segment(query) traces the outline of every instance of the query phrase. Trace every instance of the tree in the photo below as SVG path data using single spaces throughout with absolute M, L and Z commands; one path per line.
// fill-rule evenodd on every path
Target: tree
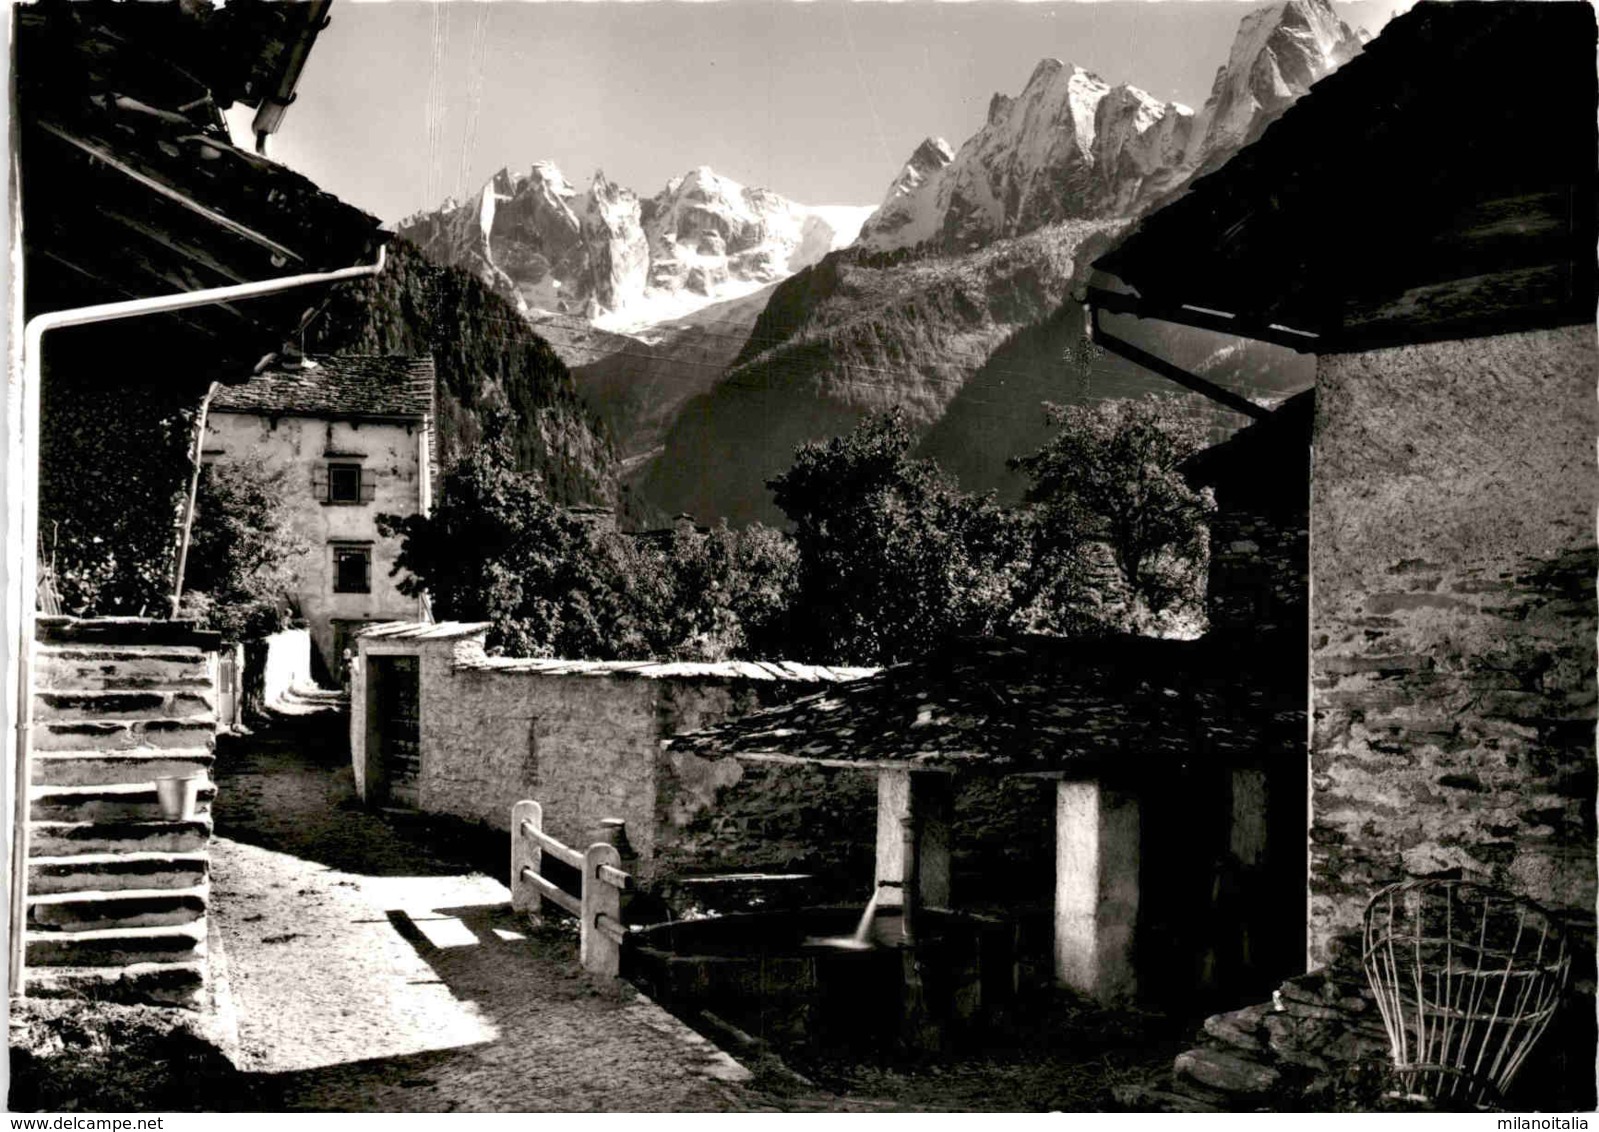
M 382 532 L 404 539 L 395 564 L 403 593 L 428 593 L 438 617 L 493 623 L 489 647 L 509 654 L 598 659 L 669 658 L 714 661 L 773 647 L 792 589 L 795 555 L 787 538 L 766 528 L 675 532 L 664 541 L 651 541 L 586 524 L 549 499 L 540 477 L 517 469 L 509 412 L 490 416 L 482 444 L 445 473 L 438 505 L 430 516 L 379 516 Z
M 925 653 L 950 636 L 991 633 L 1008 620 L 1028 548 L 1017 524 L 988 497 L 974 498 L 960 494 L 933 462 L 909 458 L 914 436 L 903 412 L 898 409 L 869 417 L 847 436 L 799 446 L 790 470 L 768 482 L 776 502 L 794 524 L 798 556 L 798 589 L 792 622 L 799 654 L 812 660 L 861 663 L 892 662 Z
M 643 604 L 636 615 L 639 622 L 651 627 L 655 654 L 684 660 L 713 661 L 735 658 L 783 657 L 791 653 L 786 631 L 797 579 L 798 554 L 792 539 L 759 523 L 742 530 L 731 530 L 724 521 L 711 531 L 679 529 L 661 544 L 636 543 L 649 568 L 640 572 L 657 580 L 653 604 Z
M 1091 406 L 1045 406 L 1049 419 L 1061 428 L 1038 452 L 1010 461 L 1032 481 L 1025 498 L 1034 508 L 1034 594 L 1062 585 L 1077 597 L 1054 602 L 1070 622 L 1088 618 L 1115 628 L 1142 631 L 1173 631 L 1201 615 L 1208 548 L 1207 521 L 1214 504 L 1208 492 L 1192 489 L 1179 466 L 1205 444 L 1201 424 L 1182 415 L 1176 398 L 1105 401 Z
M 585 526 L 548 498 L 538 475 L 519 470 L 513 446 L 514 417 L 502 411 L 489 416 L 482 441 L 443 476 L 438 504 L 431 515 L 378 516 L 380 531 L 403 540 L 395 565 L 401 591 L 414 596 L 426 591 L 438 616 L 458 620 L 494 622 L 490 645 L 513 655 L 560 655 L 584 657 L 606 654 L 606 643 L 626 634 L 617 632 L 618 602 L 607 580 L 609 562 L 593 553 Z
M 255 639 L 276 632 L 288 623 L 295 586 L 295 568 L 309 551 L 309 544 L 294 528 L 284 486 L 285 470 L 270 468 L 260 457 L 245 457 L 206 466 L 199 480 L 180 612 L 233 640 Z

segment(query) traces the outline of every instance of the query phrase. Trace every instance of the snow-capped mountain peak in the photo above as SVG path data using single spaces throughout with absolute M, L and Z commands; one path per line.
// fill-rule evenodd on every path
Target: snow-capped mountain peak
M 1111 85 L 1085 69 L 1050 57 L 1039 62 L 1019 95 L 994 94 L 985 124 L 946 161 L 931 161 L 920 146 L 862 230 L 861 246 L 878 251 L 920 247 L 956 252 L 1064 219 L 1130 216 L 1177 189 L 1198 171 L 1214 167 L 1250 140 L 1314 82 L 1359 51 L 1363 39 L 1338 17 L 1327 0 L 1282 0 L 1247 14 L 1204 107 L 1199 113 L 1128 84 Z
M 466 205 L 455 202 L 402 220 L 398 229 L 436 261 L 468 268 L 531 314 L 577 316 L 603 329 L 631 330 L 687 314 L 710 303 L 738 297 L 783 278 L 853 240 L 870 208 L 802 206 L 766 189 L 749 188 L 703 165 L 671 179 L 655 197 L 644 199 L 596 171 L 587 189 L 579 193 L 553 161 L 538 161 L 524 174 L 502 169 Z

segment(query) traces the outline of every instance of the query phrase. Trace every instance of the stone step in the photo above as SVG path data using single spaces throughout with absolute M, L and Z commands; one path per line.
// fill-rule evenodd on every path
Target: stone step
M 128 853 L 89 853 L 72 856 L 32 857 L 28 863 L 28 892 L 40 894 L 137 889 L 188 889 L 205 883 L 209 874 L 209 857 L 205 852 L 185 853 L 132 852 Z
M 175 963 L 203 961 L 206 951 L 206 923 L 203 919 L 181 925 L 68 931 L 29 931 L 26 936 L 26 965 L 30 967 L 114 967 L 142 963 Z
M 203 884 L 185 889 L 165 888 L 81 891 L 30 895 L 28 899 L 28 927 L 35 931 L 78 932 L 111 929 L 168 926 L 195 922 L 205 916 L 209 893 L 208 884 Z
M 208 816 L 185 822 L 147 821 L 94 822 L 88 821 L 34 821 L 29 826 L 29 858 L 52 858 L 85 855 L 148 852 L 183 853 L 201 852 L 207 848 L 213 824 Z
M 153 690 L 96 690 L 38 691 L 34 698 L 34 718 L 36 722 L 57 721 L 177 719 L 214 720 L 215 708 L 209 689 L 179 691 Z
M 36 822 L 77 821 L 107 822 L 161 820 L 163 816 L 156 787 L 153 782 L 63 786 L 50 785 L 30 787 L 30 819 Z M 195 817 L 209 815 L 211 802 L 215 795 L 215 786 L 207 781 L 199 790 Z
M 150 783 L 159 777 L 208 771 L 215 761 L 215 752 L 207 747 L 167 749 L 136 749 L 121 751 L 34 752 L 30 758 L 31 780 L 33 784 L 66 786 L 120 783 Z
M 58 967 L 29 969 L 25 971 L 26 992 L 33 997 L 80 998 L 126 1004 L 153 1004 L 197 1009 L 202 1005 L 205 988 L 206 969 L 202 961 L 182 962 L 145 962 L 113 967 Z
M 91 720 L 36 722 L 33 728 L 34 751 L 109 751 L 151 747 L 162 749 L 189 748 L 214 744 L 216 727 L 214 718 L 187 720 L 167 719 L 115 720 Z
M 1265 1049 L 1266 1043 L 1262 1029 L 1263 1022 L 1273 1011 L 1272 1005 L 1268 1003 L 1248 1006 L 1236 1011 L 1207 1017 L 1203 1024 L 1204 1032 L 1221 1044 L 1247 1054 L 1257 1053 Z
M 1274 1066 L 1238 1052 L 1226 1052 L 1203 1046 L 1179 1054 L 1174 1063 L 1174 1073 L 1178 1079 L 1187 1079 L 1207 1088 L 1224 1094 L 1251 1097 L 1269 1093 L 1280 1081 L 1280 1073 Z
M 82 646 L 50 646 L 41 644 L 36 653 L 35 688 L 42 690 L 80 691 L 91 690 L 186 689 L 205 690 L 211 687 L 207 657 L 197 649 L 173 648 L 125 648 Z

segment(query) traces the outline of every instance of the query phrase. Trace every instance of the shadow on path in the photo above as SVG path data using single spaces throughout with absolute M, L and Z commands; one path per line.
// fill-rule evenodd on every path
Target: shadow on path
M 479 825 L 404 811 L 368 811 L 356 795 L 349 751 L 347 710 L 332 709 L 276 717 L 250 735 L 219 737 L 215 773 L 218 789 L 213 815 L 216 835 L 292 855 L 345 871 L 370 876 L 447 876 L 473 870 L 503 879 L 508 857 L 507 835 Z
M 241 1110 L 412 1111 L 698 1111 L 786 1107 L 786 1102 L 731 1080 L 744 1074 L 726 1056 L 624 984 L 590 979 L 577 964 L 575 934 L 551 928 L 535 930 L 509 910 L 507 888 L 475 865 L 492 851 L 492 867 L 503 868 L 505 840 L 418 817 L 364 811 L 354 799 L 342 714 L 328 712 L 279 722 L 253 735 L 230 738 L 218 752 L 213 916 L 238 1021 L 241 1089 L 223 1106 Z M 802 1108 L 834 1107 L 836 1097 L 793 1098 Z

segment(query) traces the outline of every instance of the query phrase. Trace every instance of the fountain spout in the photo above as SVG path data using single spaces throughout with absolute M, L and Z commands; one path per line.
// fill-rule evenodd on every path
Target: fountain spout
M 872 926 L 882 888 L 886 886 L 891 886 L 897 882 L 880 882 L 867 903 L 852 939 L 855 946 L 863 948 L 869 946 Z

